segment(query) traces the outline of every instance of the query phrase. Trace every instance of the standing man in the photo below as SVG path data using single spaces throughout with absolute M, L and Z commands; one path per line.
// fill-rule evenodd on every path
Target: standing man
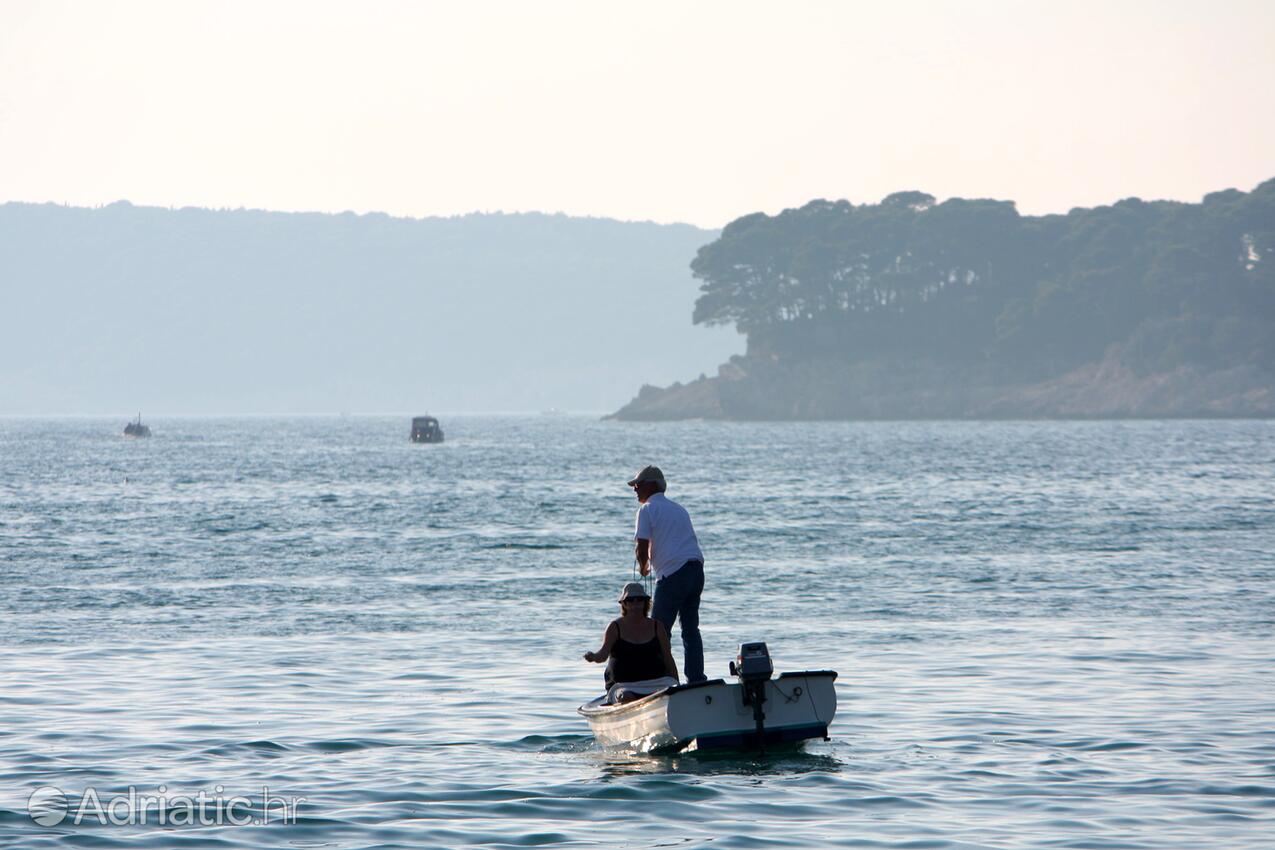
M 681 505 L 665 497 L 666 481 L 659 467 L 645 466 L 629 483 L 641 504 L 636 516 L 635 553 L 642 575 L 647 576 L 653 568 L 657 580 L 651 616 L 662 623 L 670 636 L 675 619 L 679 619 L 684 655 L 684 671 L 687 684 L 705 680 L 702 638 L 699 631 L 699 605 L 704 583 L 703 556 L 688 513 Z

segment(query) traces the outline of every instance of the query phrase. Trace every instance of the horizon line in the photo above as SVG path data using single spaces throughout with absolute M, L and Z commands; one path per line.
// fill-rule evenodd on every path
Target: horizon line
M 202 206 L 196 204 L 168 205 L 134 202 L 126 198 L 92 205 L 53 200 L 32 201 L 13 198 L 0 201 L 0 205 L 55 206 L 72 209 L 95 211 L 119 205 L 140 209 L 162 210 L 176 212 L 192 210 L 214 212 L 328 216 L 381 217 L 403 221 L 451 220 L 478 217 L 498 217 L 537 216 L 633 224 L 645 224 L 663 227 L 686 227 L 709 232 L 719 232 L 735 220 L 760 213 L 773 217 L 817 201 L 835 203 L 846 202 L 856 206 L 871 206 L 880 203 L 887 195 L 877 201 L 858 203 L 847 198 L 812 197 L 799 206 L 785 207 L 774 214 L 757 209 L 739 214 L 724 224 L 706 225 L 683 220 L 659 221 L 648 218 L 622 218 L 615 215 L 538 210 L 472 210 L 465 212 L 412 215 L 372 209 L 360 211 L 351 209 L 335 210 L 270 208 L 255 206 L 222 207 Z M 1171 203 L 1198 204 L 1208 195 L 1233 190 L 1248 194 L 1270 180 L 1275 180 L 1275 176 L 1259 181 L 1247 190 L 1232 186 L 1217 188 L 1204 193 L 1196 201 L 1165 197 L 1149 198 L 1137 195 L 1130 195 L 1092 206 L 1072 206 L 1064 210 L 1036 213 L 1018 213 L 1025 217 L 1040 217 L 1052 215 L 1065 215 L 1075 210 L 1094 209 L 1136 199 L 1146 203 L 1166 202 Z M 935 196 L 937 205 L 952 199 L 973 200 L 989 200 L 1012 203 L 1018 210 L 1018 200 L 1013 198 L 994 198 L 979 196 L 952 195 L 939 199 Z M 916 189 L 901 189 L 892 194 L 903 191 L 925 191 Z

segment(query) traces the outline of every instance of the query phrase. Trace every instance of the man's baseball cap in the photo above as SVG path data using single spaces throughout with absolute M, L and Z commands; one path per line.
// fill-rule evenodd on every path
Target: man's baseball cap
M 629 582 L 624 585 L 618 600 L 620 603 L 631 599 L 649 599 L 649 596 L 641 582 Z
M 639 483 L 648 482 L 663 484 L 667 483 L 662 472 L 657 466 L 649 465 L 639 471 L 634 478 L 627 482 L 628 486 L 632 487 Z

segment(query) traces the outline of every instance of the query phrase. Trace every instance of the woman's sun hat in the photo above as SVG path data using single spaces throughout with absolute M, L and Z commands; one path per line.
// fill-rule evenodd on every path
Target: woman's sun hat
M 648 599 L 650 598 L 642 583 L 634 581 L 625 584 L 618 599 L 619 603 L 632 599 Z

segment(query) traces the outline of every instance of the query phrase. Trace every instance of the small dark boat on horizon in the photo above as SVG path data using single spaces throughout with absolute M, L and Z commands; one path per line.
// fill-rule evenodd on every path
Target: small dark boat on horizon
M 123 432 L 124 436 L 133 437 L 151 437 L 151 429 L 146 425 L 141 422 L 141 417 L 139 411 L 137 419 L 126 424 Z
M 441 443 L 444 439 L 443 431 L 437 419 L 431 416 L 418 416 L 413 418 L 410 440 L 414 443 Z

